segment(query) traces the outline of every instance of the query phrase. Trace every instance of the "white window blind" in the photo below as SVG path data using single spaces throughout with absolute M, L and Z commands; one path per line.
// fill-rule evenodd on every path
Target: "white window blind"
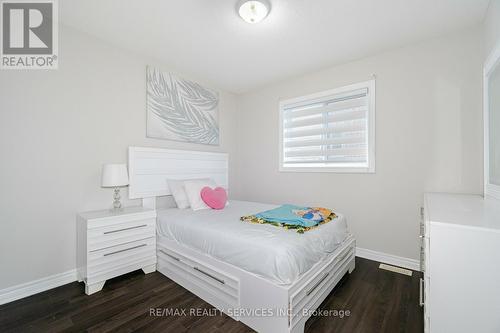
M 307 171 L 312 168 L 328 168 L 335 169 L 344 168 L 358 172 L 373 172 L 373 141 L 373 126 L 374 104 L 371 94 L 374 93 L 374 82 L 371 81 L 349 86 L 327 92 L 288 101 L 282 102 L 280 107 L 281 117 L 281 170 L 302 168 Z

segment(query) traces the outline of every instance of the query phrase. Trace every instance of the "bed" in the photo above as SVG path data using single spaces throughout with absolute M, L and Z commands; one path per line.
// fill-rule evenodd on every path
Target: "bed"
M 238 201 L 233 201 L 223 210 L 204 210 L 196 211 L 174 208 L 158 210 L 157 225 L 157 233 L 160 240 L 173 240 L 178 243 L 257 275 L 279 285 L 289 285 L 296 281 L 302 275 L 333 252 L 346 238 L 348 234 L 345 218 L 341 215 L 335 220 L 320 227 L 301 234 L 271 225 L 254 224 L 240 221 L 239 217 L 278 207 L 273 205 L 252 202 Z
M 157 197 L 170 195 L 165 179 L 212 178 L 221 186 L 228 188 L 227 164 L 228 154 L 135 147 L 129 147 L 130 198 L 143 198 L 143 205 L 157 210 L 157 270 L 233 318 L 260 332 L 303 332 L 306 320 L 328 295 L 340 279 L 355 268 L 354 252 L 355 241 L 348 231 L 346 220 L 342 215 L 330 222 L 302 234 L 271 225 L 261 225 L 240 221 L 238 217 L 277 207 L 268 204 L 240 201 L 233 201 L 222 211 L 208 210 L 195 211 L 175 208 L 161 209 L 156 207 Z

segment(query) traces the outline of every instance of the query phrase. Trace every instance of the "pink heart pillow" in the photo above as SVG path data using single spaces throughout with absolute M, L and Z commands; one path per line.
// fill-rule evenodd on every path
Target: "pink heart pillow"
M 207 186 L 203 187 L 200 193 L 202 200 L 211 208 L 219 210 L 224 208 L 226 204 L 227 200 L 227 194 L 225 188 L 217 187 L 213 189 Z

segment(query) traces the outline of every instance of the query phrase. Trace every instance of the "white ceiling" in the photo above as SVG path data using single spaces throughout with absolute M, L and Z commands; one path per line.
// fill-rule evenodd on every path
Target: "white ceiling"
M 63 23 L 119 46 L 154 58 L 168 65 L 167 69 L 199 79 L 225 90 L 237 93 L 247 91 L 262 85 L 359 58 L 391 48 L 440 35 L 477 24 L 482 21 L 490 0 L 271 0 L 272 10 L 268 17 L 260 24 L 250 25 L 236 15 L 236 0 L 64 0 L 59 2 L 61 19 Z

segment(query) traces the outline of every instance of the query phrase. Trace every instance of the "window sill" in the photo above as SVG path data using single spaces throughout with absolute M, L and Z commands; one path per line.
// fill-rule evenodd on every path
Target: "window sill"
M 375 174 L 375 167 L 287 167 L 279 166 L 279 172 L 305 173 L 340 173 L 344 174 L 348 173 L 355 174 Z

